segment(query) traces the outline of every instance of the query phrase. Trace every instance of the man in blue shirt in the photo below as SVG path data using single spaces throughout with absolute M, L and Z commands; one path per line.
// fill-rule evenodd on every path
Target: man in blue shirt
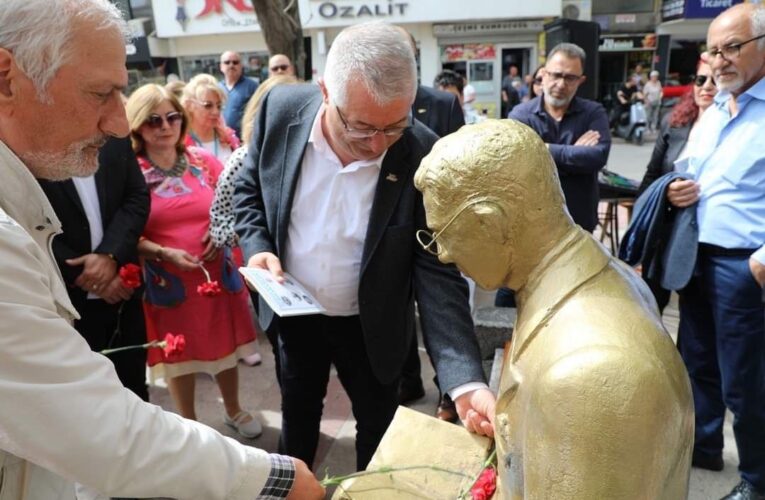
M 734 414 L 733 429 L 739 453 L 739 470 L 742 480 L 724 500 L 765 499 L 765 328 L 761 298 L 765 275 L 765 121 L 765 9 L 753 4 L 739 4 L 720 14 L 712 23 L 708 31 L 706 61 L 711 65 L 719 93 L 699 124 L 698 138 L 685 166 L 695 180 L 674 181 L 667 189 L 668 201 L 679 208 L 696 204 L 699 238 L 695 275 L 680 293 L 680 319 L 678 346 L 686 364 L 692 383 L 696 413 L 696 426 L 693 465 L 712 470 L 722 470 L 723 426 L 726 408 Z
M 607 113 L 599 103 L 575 96 L 577 89 L 586 79 L 583 73 L 586 54 L 578 45 L 563 42 L 551 49 L 543 74 L 543 94 L 515 107 L 509 116 L 533 128 L 546 143 L 557 167 L 568 210 L 574 221 L 586 230 L 592 232 L 597 223 L 597 207 L 599 199 L 598 182 L 598 172 L 606 165 L 611 143 Z
M 238 53 L 231 51 L 226 51 L 221 55 L 220 64 L 220 69 L 224 77 L 219 83 L 220 87 L 225 91 L 228 97 L 223 110 L 223 115 L 226 125 L 234 129 L 238 137 L 241 137 L 241 122 L 245 107 L 250 98 L 257 89 L 258 83 L 244 75 L 241 58 Z

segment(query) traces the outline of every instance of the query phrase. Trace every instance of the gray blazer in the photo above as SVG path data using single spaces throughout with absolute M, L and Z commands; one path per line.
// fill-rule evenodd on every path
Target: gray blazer
M 674 163 L 687 144 L 692 123 L 681 126 L 675 127 L 669 125 L 669 114 L 663 122 L 644 176 L 638 190 L 638 195 L 642 194 L 654 181 L 665 174 L 674 171 Z
M 485 381 L 469 309 L 466 283 L 454 267 L 441 264 L 436 258 L 421 249 L 415 240 L 415 231 L 426 228 L 425 213 L 421 195 L 413 186 L 413 175 L 423 157 L 429 152 L 437 137 L 421 123 L 416 122 L 388 151 L 382 165 L 374 199 L 362 256 L 358 297 L 364 340 L 373 371 L 381 383 L 390 383 L 398 379 L 412 338 L 415 334 L 415 300 L 417 301 L 426 346 L 436 369 L 442 390 L 447 391 L 461 384 L 473 381 Z M 293 199 L 303 156 L 313 122 L 321 105 L 321 94 L 315 85 L 289 85 L 275 88 L 264 98 L 256 121 L 248 160 L 235 184 L 234 209 L 236 216 L 235 228 L 246 260 L 254 254 L 266 251 L 274 253 L 283 260 Z M 276 319 L 267 304 L 260 300 L 260 321 L 265 329 Z

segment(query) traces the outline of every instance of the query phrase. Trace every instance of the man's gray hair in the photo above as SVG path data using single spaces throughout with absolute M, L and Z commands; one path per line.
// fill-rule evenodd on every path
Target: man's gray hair
M 48 102 L 47 89 L 48 85 L 61 66 L 67 63 L 72 55 L 70 50 L 75 23 L 85 21 L 92 25 L 98 30 L 105 29 L 118 31 L 127 42 L 130 38 L 130 32 L 120 10 L 107 0 L 0 0 L 0 47 L 12 52 L 17 65 L 34 84 L 39 99 L 43 102 Z
M 751 17 L 751 26 L 752 36 L 755 37 L 765 35 L 765 8 L 758 6 L 753 9 Z M 757 39 L 757 48 L 762 51 L 765 47 L 765 38 Z
M 330 96 L 337 105 L 344 106 L 347 102 L 347 86 L 350 81 L 358 81 L 362 82 L 376 103 L 382 105 L 403 97 L 414 99 L 417 86 L 417 72 L 415 58 L 407 34 L 400 28 L 383 22 L 371 22 L 352 26 L 345 29 L 336 37 L 328 53 L 324 81 Z
M 575 58 L 580 60 L 583 69 L 584 69 L 586 60 L 586 52 L 578 45 L 571 43 L 559 43 L 558 45 L 554 46 L 547 56 L 548 61 L 557 53 L 561 53 L 570 58 Z

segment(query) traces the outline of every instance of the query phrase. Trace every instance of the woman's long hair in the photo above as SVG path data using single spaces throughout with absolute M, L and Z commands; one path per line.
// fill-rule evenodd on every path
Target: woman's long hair
M 699 114 L 699 108 L 694 99 L 694 89 L 692 88 L 682 96 L 677 104 L 672 109 L 669 119 L 669 125 L 672 127 L 682 127 L 696 120 Z

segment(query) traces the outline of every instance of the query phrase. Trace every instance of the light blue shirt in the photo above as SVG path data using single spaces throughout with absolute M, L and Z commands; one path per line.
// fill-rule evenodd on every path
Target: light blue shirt
M 688 173 L 694 176 L 700 187 L 700 196 L 697 209 L 697 216 L 699 227 L 699 242 L 711 244 L 727 248 L 750 248 L 758 250 L 751 256 L 765 265 L 765 77 L 738 97 L 738 115 L 731 117 L 728 105 L 731 94 L 725 90 L 717 94 L 714 104 L 707 109 L 698 125 L 700 129 L 697 141 L 687 160 Z

